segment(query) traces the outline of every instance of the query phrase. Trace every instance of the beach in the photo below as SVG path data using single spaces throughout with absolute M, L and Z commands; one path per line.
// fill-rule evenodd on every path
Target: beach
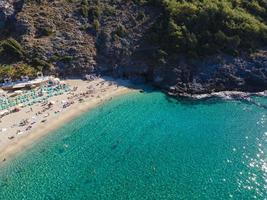
M 12 156 L 30 147 L 30 145 L 44 137 L 48 134 L 59 128 L 81 114 L 86 112 L 92 108 L 104 102 L 112 99 L 113 97 L 127 93 L 134 89 L 130 89 L 131 84 L 127 81 L 123 80 L 113 79 L 109 77 L 105 77 L 103 78 L 99 78 L 89 81 L 78 79 L 70 79 L 64 80 L 71 90 L 67 93 L 49 98 L 49 105 L 43 105 L 42 103 L 38 103 L 31 106 L 24 107 L 18 112 L 11 113 L 0 119 L 0 163 L 7 161 Z

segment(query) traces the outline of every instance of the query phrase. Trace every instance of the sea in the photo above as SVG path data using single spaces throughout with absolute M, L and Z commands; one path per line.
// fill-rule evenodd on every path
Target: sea
M 267 99 L 262 97 L 252 97 L 252 102 L 216 99 L 201 100 L 173 99 L 158 91 L 149 89 L 142 93 L 135 92 L 117 97 L 91 110 L 68 123 L 39 141 L 29 146 L 24 150 L 0 166 L 0 200 L 188 200 L 224 200 L 228 199 L 247 200 L 255 199 L 267 200 Z

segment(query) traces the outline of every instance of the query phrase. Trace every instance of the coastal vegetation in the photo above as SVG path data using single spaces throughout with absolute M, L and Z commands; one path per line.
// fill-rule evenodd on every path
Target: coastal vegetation
M 162 50 L 172 54 L 181 53 L 198 56 L 208 55 L 222 52 L 236 55 L 237 54 L 242 51 L 252 51 L 267 44 L 267 2 L 263 0 L 244 1 L 236 0 L 232 1 L 224 0 L 204 0 L 200 1 L 194 0 L 189 1 L 179 0 L 150 0 L 142 3 L 149 3 L 157 6 L 161 8 L 161 17 L 154 25 L 150 32 L 149 37 L 150 41 L 155 44 L 158 44 Z
M 13 80 L 17 80 L 21 78 L 21 76 L 26 76 L 26 75 L 30 77 L 31 78 L 35 77 L 38 71 L 34 68 L 29 65 L 25 64 L 18 64 L 14 65 L 1 65 L 0 68 L 0 82 L 1 82 L 5 81 L 2 79 L 9 77 L 13 79 Z
M 7 38 L 9 39 L 2 40 L 0 43 L 0 56 L 4 56 L 7 57 L 7 56 L 11 57 L 16 60 L 23 58 L 24 54 L 24 51 L 21 45 L 13 38 Z
M 140 76 L 140 80 L 147 80 L 164 89 L 176 85 L 179 91 L 189 90 L 200 91 L 193 85 L 197 82 L 202 84 L 204 90 L 247 90 L 248 86 L 254 90 L 267 85 L 267 73 L 265 67 L 267 39 L 267 4 L 266 0 L 154 0 L 135 0 L 131 1 L 117 0 L 108 1 L 100 0 L 59 0 L 55 1 L 43 0 L 27 0 L 18 5 L 14 6 L 13 15 L 7 13 L 5 17 L 5 31 L 0 30 L 0 37 L 2 41 L 0 47 L 0 64 L 12 65 L 16 63 L 25 63 L 34 68 L 43 70 L 44 74 L 56 74 L 64 76 L 73 75 L 80 75 L 92 73 L 112 74 L 128 78 Z M 209 66 L 216 66 L 211 70 Z M 256 64 L 258 69 L 254 68 Z

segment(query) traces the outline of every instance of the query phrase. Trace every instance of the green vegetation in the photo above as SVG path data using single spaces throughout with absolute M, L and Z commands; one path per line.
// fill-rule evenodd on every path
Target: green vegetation
M 46 70 L 50 71 L 52 69 L 52 65 L 50 63 L 38 58 L 38 57 L 34 58 L 33 58 L 31 62 L 32 66 L 36 66 L 38 68 L 42 70 Z
M 86 0 L 82 0 L 81 5 L 81 13 L 83 17 L 88 18 L 89 6 L 88 1 Z
M 26 64 L 18 64 L 16 65 L 4 65 L 0 66 L 0 82 L 2 82 L 5 77 L 10 77 L 14 80 L 22 78 L 20 77 L 26 75 L 30 77 L 35 77 L 37 73 L 37 70 L 34 68 Z
M 209 54 L 224 52 L 237 55 L 240 50 L 250 51 L 265 45 L 267 44 L 267 4 L 266 0 L 192 0 L 188 1 L 182 0 L 148 0 L 147 2 L 139 1 L 139 3 L 149 3 L 160 7 L 162 11 L 162 15 L 151 31 L 148 37 L 153 44 L 158 44 L 161 49 L 169 53 L 183 53 L 196 56 L 201 56 Z
M 95 31 L 99 31 L 100 27 L 100 24 L 98 20 L 96 19 L 93 21 L 93 25 L 92 25 Z
M 93 3 L 93 6 L 89 5 L 88 0 L 82 0 L 81 3 L 80 12 L 83 17 L 88 19 L 91 22 L 91 26 L 96 32 L 99 31 L 100 27 L 100 23 L 99 21 L 102 11 L 100 7 L 99 2 L 97 2 Z M 85 29 L 89 27 L 87 26 L 86 26 L 86 28 L 84 27 L 81 29 L 87 30 Z M 112 10 L 110 10 L 108 11 L 112 12 Z M 108 10 L 107 8 L 106 10 Z
M 124 25 L 119 23 L 117 26 L 115 33 L 115 35 L 119 36 L 117 37 L 122 37 L 126 35 L 127 31 L 127 30 Z
M 92 21 L 96 20 L 96 19 L 98 20 L 101 14 L 101 9 L 99 5 L 99 3 L 97 3 L 97 2 L 92 5 L 94 6 L 90 5 L 89 6 L 88 0 L 82 0 L 81 4 L 81 8 L 80 11 L 83 17 L 88 18 Z
M 59 62 L 57 61 L 66 62 L 67 63 L 72 61 L 73 59 L 74 61 L 74 57 L 72 56 L 67 55 L 61 56 L 57 54 L 55 54 L 55 55 L 51 57 L 50 61 L 53 62 Z
M 14 57 L 15 59 L 19 59 L 23 57 L 24 53 L 24 51 L 20 44 L 14 39 L 13 38 L 9 38 L 0 42 L 0 56 L 4 56 L 7 55 L 11 57 Z
M 45 27 L 39 27 L 37 33 L 38 37 L 43 37 L 52 35 L 54 31 L 53 30 L 51 27 L 47 27 L 43 26 Z

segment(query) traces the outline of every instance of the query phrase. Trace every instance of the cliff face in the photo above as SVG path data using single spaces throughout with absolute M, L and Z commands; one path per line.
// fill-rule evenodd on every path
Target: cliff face
M 34 67 L 41 68 L 46 73 L 58 74 L 64 76 L 82 75 L 94 72 L 126 77 L 138 81 L 147 81 L 167 91 L 171 89 L 174 94 L 189 93 L 205 93 L 213 91 L 230 90 L 257 91 L 267 89 L 267 51 L 263 49 L 253 54 L 240 54 L 240 56 L 229 56 L 221 53 L 203 58 L 194 58 L 181 54 L 169 55 L 160 50 L 159 44 L 148 42 L 151 36 L 151 29 L 158 25 L 162 12 L 159 8 L 149 4 L 144 4 L 139 1 L 129 1 L 115 0 L 111 1 L 99 0 L 23 0 L 0 0 L 0 24 L 1 38 L 5 39 L 9 37 L 15 38 L 23 48 L 22 56 L 18 59 L 0 59 L 1 63 L 12 60 L 16 62 L 26 62 Z
M 97 71 L 102 71 L 111 72 L 119 66 L 129 64 L 131 55 L 139 45 L 145 32 L 152 24 L 156 18 L 155 11 L 144 6 L 140 6 L 132 1 L 113 1 L 114 3 L 107 1 L 90 1 L 84 5 L 82 1 L 68 1 L 64 0 L 48 1 L 43 1 L 28 1 L 22 2 L 22 8 L 16 15 L 10 35 L 18 40 L 23 47 L 27 60 L 34 65 L 45 63 L 53 73 L 58 73 L 64 75 L 82 74 Z M 12 7 L 12 3 L 5 3 L 6 6 Z
M 15 36 L 20 42 L 26 52 L 27 57 L 35 64 L 44 62 L 51 66 L 50 69 L 54 72 L 58 72 L 62 74 L 81 74 L 86 71 L 90 72 L 94 69 L 95 63 L 94 59 L 96 54 L 93 36 L 86 33 L 86 31 L 82 29 L 85 20 L 76 15 L 78 3 L 66 3 L 63 1 L 43 1 L 40 3 L 24 3 L 22 10 L 17 14 L 14 29 Z
M 16 15 L 15 9 L 16 3 L 19 1 L 13 0 L 0 0 L 0 33 L 2 33 L 7 25 L 8 21 L 9 21 L 15 18 L 15 13 Z

